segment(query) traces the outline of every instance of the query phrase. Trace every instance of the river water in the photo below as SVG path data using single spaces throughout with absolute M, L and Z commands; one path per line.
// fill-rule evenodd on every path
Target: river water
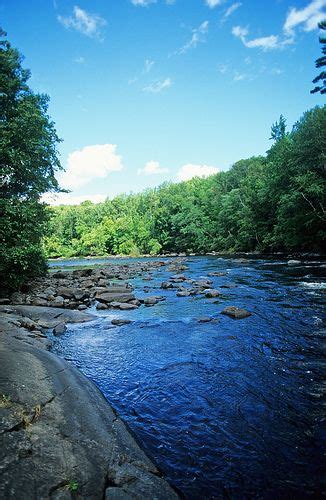
M 254 259 L 221 258 L 213 257 L 188 257 L 185 276 L 196 279 L 211 272 L 224 272 L 226 276 L 212 277 L 215 287 L 224 293 L 218 300 L 202 297 L 176 297 L 176 290 L 160 290 L 160 283 L 173 274 L 165 266 L 154 272 L 151 282 L 138 278 L 129 280 L 135 288 L 137 297 L 146 297 L 144 286 L 150 287 L 149 295 L 163 295 L 167 298 L 153 307 L 142 307 L 133 311 L 100 311 L 95 321 L 87 324 L 70 326 L 66 334 L 55 340 L 54 352 L 66 358 L 97 384 L 105 396 L 128 424 L 148 454 L 154 459 L 169 481 L 189 499 L 206 498 L 307 498 L 320 496 L 322 492 L 322 395 L 323 341 L 325 337 L 323 307 L 325 292 L 325 263 L 307 262 L 291 266 L 285 261 Z M 223 308 L 230 305 L 245 308 L 253 314 L 239 321 L 220 314 Z M 110 320 L 117 317 L 132 319 L 132 324 L 110 329 Z M 215 321 L 207 323 L 197 322 L 201 316 L 212 316 Z M 84 265 L 83 261 L 73 261 L 73 265 Z

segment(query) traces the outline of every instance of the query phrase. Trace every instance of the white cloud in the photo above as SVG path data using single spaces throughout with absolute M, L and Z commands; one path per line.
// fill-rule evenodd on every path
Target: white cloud
M 72 152 L 68 157 L 66 171 L 64 172 L 59 180 L 59 184 L 66 189 L 75 189 L 84 185 L 97 178 L 105 178 L 110 172 L 122 170 L 123 166 L 121 156 L 116 154 L 116 145 L 110 144 L 106 144 L 102 145 L 94 145 L 86 146 L 80 150 Z
M 237 37 L 241 39 L 243 41 L 248 34 L 249 33 L 247 28 L 239 26 L 234 26 L 232 29 L 232 34 Z
M 149 73 L 150 72 L 152 68 L 155 63 L 154 61 L 147 59 L 146 58 L 144 65 L 144 71 L 145 73 Z
M 236 71 L 234 74 L 233 80 L 236 81 L 242 81 L 246 79 L 247 77 L 247 75 L 242 73 L 240 73 Z
M 77 205 L 85 201 L 90 201 L 93 203 L 100 203 L 106 201 L 107 195 L 100 194 L 88 195 L 73 195 L 69 193 L 56 193 L 58 194 L 51 193 L 47 193 L 42 196 L 41 201 L 48 204 L 53 206 L 64 205 Z
M 232 30 L 232 34 L 240 39 L 247 48 L 258 48 L 264 51 L 279 49 L 282 49 L 286 46 L 294 43 L 295 30 L 298 26 L 302 27 L 304 31 L 311 31 L 317 28 L 319 22 L 326 18 L 326 13 L 325 9 L 326 5 L 326 0 L 312 0 L 305 8 L 299 9 L 292 7 L 288 13 L 283 28 L 283 32 L 284 36 L 272 35 L 260 37 L 250 40 L 246 39 L 249 33 L 248 29 L 240 26 L 234 26 Z
M 223 0 L 205 0 L 205 4 L 210 8 L 214 8 L 219 5 L 220 5 L 225 1 Z
M 136 6 L 146 6 L 153 3 L 156 3 L 156 0 L 131 0 L 131 3 Z
M 249 32 L 247 28 L 239 26 L 234 26 L 232 29 L 232 34 L 236 37 L 240 39 L 244 45 L 248 48 L 259 48 L 265 51 L 279 49 L 284 48 L 284 46 L 293 43 L 293 39 L 287 38 L 280 40 L 279 36 L 273 35 L 262 37 L 257 38 L 250 40 L 246 39 Z
M 71 28 L 91 38 L 95 38 L 102 39 L 102 28 L 107 24 L 105 19 L 96 14 L 91 14 L 77 6 L 74 6 L 73 11 L 73 15 L 66 17 L 59 15 L 57 18 L 60 23 L 67 29 Z
M 180 169 L 177 174 L 177 179 L 180 181 L 186 181 L 191 179 L 194 177 L 207 177 L 215 174 L 219 172 L 219 170 L 217 167 L 204 165 L 194 164 L 188 163 L 190 164 L 183 165 Z
M 223 21 L 224 21 L 233 14 L 236 10 L 242 6 L 242 3 L 240 2 L 235 2 L 237 3 L 233 3 L 225 12 L 223 16 Z
M 206 40 L 206 35 L 208 32 L 209 25 L 209 21 L 205 20 L 199 27 L 192 30 L 192 36 L 190 40 L 182 47 L 177 51 L 177 53 L 182 54 L 188 51 L 189 49 L 194 48 L 200 43 L 204 43 Z
M 283 27 L 284 31 L 287 36 L 294 36 L 296 26 L 302 25 L 304 31 L 311 31 L 317 28 L 319 22 L 326 18 L 326 14 L 325 10 L 323 10 L 326 6 L 326 0 L 312 0 L 306 7 L 302 9 L 297 9 L 293 6 L 288 13 L 286 20 Z
M 220 64 L 218 68 L 218 71 L 222 74 L 226 74 L 228 70 L 228 66 L 224 64 Z
M 145 92 L 152 93 L 156 94 L 162 92 L 163 90 L 168 88 L 172 86 L 173 83 L 170 77 L 152 83 L 146 86 L 141 89 Z
M 75 63 L 80 64 L 84 64 L 85 62 L 85 58 L 81 56 L 77 57 L 74 60 Z
M 159 162 L 151 160 L 152 161 L 148 161 L 142 169 L 138 169 L 137 174 L 140 175 L 144 174 L 145 175 L 155 175 L 165 173 L 169 171 L 170 170 L 166 168 L 162 168 L 159 163 Z

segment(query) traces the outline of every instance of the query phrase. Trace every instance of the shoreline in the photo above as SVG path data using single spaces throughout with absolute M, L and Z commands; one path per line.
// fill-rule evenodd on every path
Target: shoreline
M 23 492 L 24 498 L 80 498 L 103 499 L 139 498 L 178 499 L 178 495 L 165 480 L 157 468 L 144 452 L 129 429 L 106 400 L 100 390 L 77 369 L 63 359 L 48 351 L 52 344 L 41 329 L 52 328 L 60 321 L 70 322 L 91 321 L 94 316 L 78 311 L 37 306 L 0 306 L 0 363 L 2 367 L 0 378 L 0 443 L 0 469 L 2 477 L 0 492 L 2 498 L 20 498 Z
M 326 259 L 326 254 L 323 254 L 311 252 L 293 252 L 289 253 L 277 252 L 273 253 L 271 252 L 267 253 L 255 252 L 213 252 L 199 253 L 172 253 L 152 255 L 150 254 L 142 254 L 135 256 L 121 254 L 95 255 L 64 257 L 59 257 L 47 258 L 48 262 L 57 262 L 69 260 L 88 260 L 90 261 L 98 259 L 110 259 L 114 260 L 125 259 L 159 259 L 198 257 L 213 256 L 229 258 L 246 257 L 267 258 L 292 259 L 290 258 L 309 259 L 318 258 L 322 260 Z

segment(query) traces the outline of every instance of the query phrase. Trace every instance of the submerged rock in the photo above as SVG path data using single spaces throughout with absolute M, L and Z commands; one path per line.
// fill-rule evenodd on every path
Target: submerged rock
M 120 326 L 128 324 L 132 323 L 131 322 L 131 320 L 119 318 L 115 318 L 117 319 L 112 319 L 111 323 L 116 326 Z

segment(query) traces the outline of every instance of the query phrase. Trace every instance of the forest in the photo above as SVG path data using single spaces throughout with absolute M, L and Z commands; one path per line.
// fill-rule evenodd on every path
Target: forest
M 326 155 L 326 108 L 317 107 L 305 113 L 288 134 L 283 116 L 272 127 L 271 137 L 273 144 L 265 156 L 256 156 L 236 162 L 230 170 L 205 178 L 196 178 L 180 183 L 166 183 L 154 189 L 150 189 L 138 194 L 123 194 L 99 204 L 86 201 L 77 206 L 48 207 L 49 221 L 43 243 L 47 258 L 98 255 L 122 255 L 158 254 L 174 252 L 204 253 L 212 251 L 227 252 L 321 252 L 325 242 L 325 177 Z

